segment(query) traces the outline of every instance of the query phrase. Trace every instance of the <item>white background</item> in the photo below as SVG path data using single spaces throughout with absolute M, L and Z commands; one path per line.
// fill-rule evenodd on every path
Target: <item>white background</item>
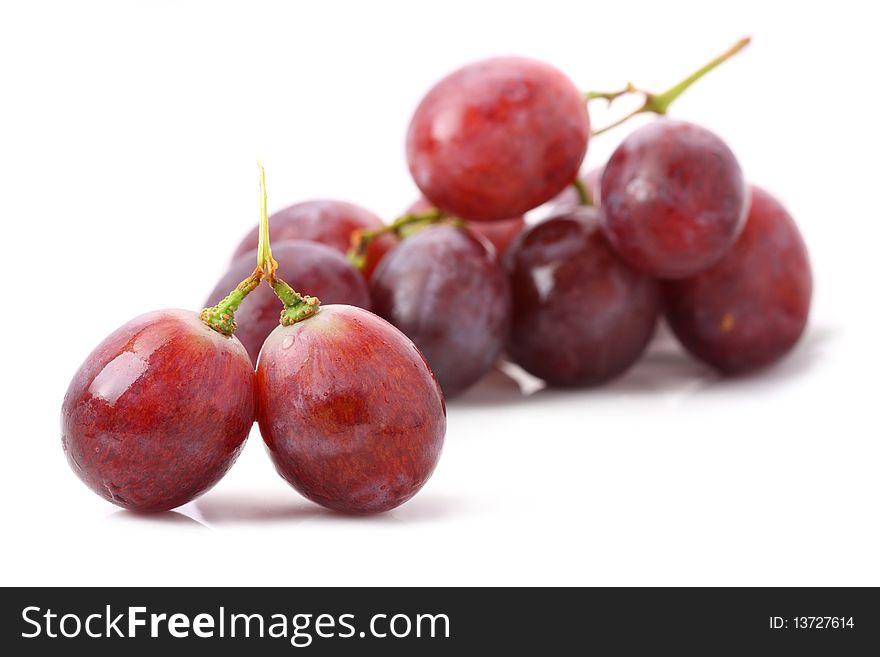
M 877 37 L 869 3 L 479 2 L 437 2 L 182 3 L 170 2 L 4 3 L 0 18 L 0 206 L 4 236 L 2 337 L 1 584 L 153 584 L 318 585 L 331 584 L 880 585 L 878 513 L 878 243 Z M 797 217 L 812 253 L 817 288 L 809 332 L 795 353 L 777 368 L 747 380 L 721 381 L 662 339 L 646 360 L 614 384 L 595 391 L 539 392 L 527 397 L 499 373 L 450 406 L 446 449 L 434 478 L 412 502 L 379 518 L 339 518 L 302 499 L 275 474 L 255 429 L 240 461 L 217 488 L 175 513 L 148 519 L 120 511 L 88 491 L 69 470 L 60 448 L 59 406 L 71 376 L 90 350 L 113 329 L 142 312 L 163 307 L 199 308 L 239 239 L 257 220 L 255 159 L 267 166 L 270 210 L 318 195 L 351 199 L 391 218 L 416 196 L 402 156 L 405 127 L 419 97 L 443 74 L 474 58 L 511 52 L 554 62 L 585 89 L 615 89 L 629 80 L 660 91 L 747 33 L 755 37 L 751 47 L 685 94 L 671 113 L 707 125 L 728 140 L 751 179 L 774 191 Z M 587 165 L 601 163 L 632 125 L 594 140 Z M 597 103 L 593 113 L 597 126 L 610 117 Z

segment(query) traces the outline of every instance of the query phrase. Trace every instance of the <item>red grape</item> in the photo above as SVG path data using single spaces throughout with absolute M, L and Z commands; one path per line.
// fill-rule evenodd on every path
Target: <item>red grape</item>
M 441 451 L 446 425 L 445 407 L 440 389 L 419 351 L 403 334 L 374 314 L 351 306 L 323 305 L 315 316 L 289 326 L 276 328 L 266 341 L 257 369 L 258 423 L 274 464 L 280 475 L 306 497 L 331 509 L 351 513 L 373 513 L 389 510 L 407 501 L 422 487 L 434 470 Z
M 529 372 L 555 386 L 583 386 L 601 383 L 625 371 L 645 349 L 653 333 L 660 308 L 658 285 L 649 277 L 628 267 L 611 249 L 600 229 L 596 209 L 583 206 L 535 225 L 521 235 L 508 254 L 513 300 L 513 327 L 507 349 L 511 358 Z
M 323 302 L 330 304 L 348 304 L 370 309 L 369 290 L 363 278 L 338 251 L 319 243 L 294 240 L 277 242 L 273 246 L 273 256 L 278 262 L 278 276 L 301 293 L 317 297 Z M 267 336 L 278 326 L 282 305 L 269 285 L 260 285 L 241 304 L 235 314 L 237 326 L 235 334 L 245 347 L 254 363 Z M 215 287 L 205 305 L 211 307 L 218 303 L 240 281 L 246 278 L 254 269 L 256 261 L 256 249 L 238 258 Z
M 62 410 L 62 443 L 72 469 L 95 493 L 120 506 L 137 511 L 164 511 L 186 503 L 212 487 L 234 463 L 255 420 L 254 370 L 239 340 L 225 336 L 203 324 L 196 313 L 182 310 L 163 310 L 142 315 L 116 330 L 90 354 L 73 378 L 64 399 Z
M 604 170 L 601 185 L 603 227 L 613 247 L 632 266 L 660 278 L 680 278 L 692 275 L 716 263 L 734 243 L 745 220 L 748 199 L 743 175 L 735 156 L 721 139 L 706 129 L 684 122 L 661 119 L 640 128 L 627 137 L 612 155 Z
M 294 204 L 269 216 L 270 238 L 273 243 L 289 240 L 305 240 L 325 244 L 345 254 L 352 245 L 352 235 L 354 231 L 380 229 L 384 224 L 380 218 L 364 208 L 349 202 L 334 200 L 314 200 Z M 371 241 L 366 252 L 366 263 L 362 274 L 368 279 L 384 255 L 397 241 L 392 234 L 385 234 Z M 235 251 L 233 259 L 257 248 L 259 231 L 256 227 L 244 238 Z
M 510 326 L 510 292 L 506 274 L 485 242 L 466 229 L 447 225 L 434 225 L 407 237 L 387 255 L 371 281 L 371 292 L 375 312 L 389 321 L 410 337 L 424 355 L 440 383 L 445 395 L 451 397 L 474 383 L 493 367 L 504 345 Z
M 501 257 L 514 240 L 524 229 L 527 225 L 524 216 L 520 216 L 489 222 L 466 222 L 469 229 L 487 239 L 494 247 L 498 256 Z M 407 213 L 415 213 L 428 211 L 435 208 L 426 198 L 422 197 L 408 208 Z
M 589 120 L 583 95 L 562 72 L 543 62 L 517 57 L 500 57 L 472 63 L 454 72 L 435 85 L 422 100 L 411 121 L 407 137 L 407 156 L 411 174 L 423 194 L 440 209 L 467 220 L 488 221 L 518 216 L 550 199 L 574 180 L 586 151 L 590 131 Z
M 752 186 L 751 203 L 745 228 L 733 248 L 711 268 L 687 279 L 667 282 L 664 286 L 667 319 L 676 336 L 691 353 L 724 373 L 736 374 L 759 368 L 777 360 L 790 350 L 802 334 L 808 318 L 812 287 L 810 266 L 806 249 L 795 223 L 783 206 L 765 190 Z
M 498 257 L 501 258 L 520 233 L 527 227 L 524 217 L 520 216 L 512 218 L 500 220 L 492 222 L 472 222 L 468 223 L 468 227 L 475 233 L 485 238 L 488 242 L 492 244 Z

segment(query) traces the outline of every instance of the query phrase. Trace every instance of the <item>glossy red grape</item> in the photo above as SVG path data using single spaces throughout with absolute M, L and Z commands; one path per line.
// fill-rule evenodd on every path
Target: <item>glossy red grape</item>
M 327 304 L 347 304 L 369 309 L 371 304 L 368 286 L 362 277 L 339 251 L 319 243 L 298 240 L 277 242 L 273 244 L 273 256 L 279 264 L 277 275 L 300 293 L 317 297 Z M 269 285 L 264 284 L 256 288 L 241 304 L 235 315 L 237 326 L 235 334 L 243 344 L 255 364 L 265 338 L 278 326 L 282 305 Z M 254 270 L 256 259 L 256 249 L 237 258 L 211 293 L 205 305 L 211 308 L 221 300 Z
M 733 248 L 716 265 L 690 278 L 664 284 L 666 314 L 671 328 L 682 343 L 691 353 L 724 373 L 734 374 L 754 370 L 778 360 L 796 344 L 806 326 L 810 305 L 812 287 L 810 266 L 806 248 L 794 221 L 782 205 L 766 191 L 753 186 L 751 190 L 751 204 L 745 228 Z
M 601 185 L 604 230 L 616 251 L 633 267 L 662 278 L 680 278 L 692 275 L 716 263 L 736 240 L 745 220 L 748 196 L 742 172 L 734 155 L 721 139 L 706 129 L 684 122 L 661 119 L 640 128 L 625 139 L 612 155 L 604 170 Z
M 524 216 L 520 216 L 489 222 L 465 222 L 468 228 L 486 239 L 492 244 L 500 258 L 515 239 L 527 226 Z M 424 212 L 435 208 L 426 198 L 422 197 L 411 205 L 407 213 Z
M 426 95 L 414 113 L 407 135 L 407 157 L 410 171 L 421 192 L 437 207 L 463 219 L 477 221 L 499 220 L 519 215 L 549 200 L 574 180 L 586 152 L 590 128 L 584 97 L 571 81 L 557 69 L 545 63 L 520 57 L 499 57 L 473 63 L 454 72 L 435 85 Z
M 142 315 L 113 332 L 89 355 L 70 383 L 62 407 L 62 443 L 72 469 L 94 492 L 115 504 L 136 511 L 164 511 L 186 503 L 212 487 L 234 463 L 255 419 L 254 372 L 246 351 L 237 338 L 224 336 L 203 324 L 196 313 L 182 310 L 163 310 Z
M 424 354 L 447 397 L 457 394 L 474 383 L 493 367 L 504 345 L 510 326 L 510 294 L 507 276 L 487 244 L 467 229 L 446 225 L 433 225 L 406 238 L 385 257 L 370 285 L 374 311 L 404 332 Z
M 631 268 L 614 253 L 601 231 L 595 208 L 581 207 L 535 225 L 521 235 L 508 254 L 513 300 L 513 327 L 507 349 L 509 356 L 527 371 L 555 386 L 585 386 L 599 384 L 620 374 L 636 361 L 651 339 L 660 310 L 660 297 L 657 285 L 650 277 Z
M 288 207 L 269 216 L 270 238 L 272 244 L 287 240 L 303 240 L 317 242 L 332 247 L 343 254 L 347 253 L 352 244 L 353 231 L 380 229 L 384 224 L 380 218 L 365 208 L 345 201 L 323 199 L 303 202 Z M 397 242 L 393 235 L 385 234 L 371 241 L 367 249 L 365 266 L 363 271 L 364 277 L 368 279 L 383 256 Z M 258 226 L 244 238 L 234 253 L 233 259 L 258 247 Z
M 402 333 L 380 318 L 364 310 L 348 306 L 322 306 L 315 316 L 286 327 L 277 327 L 267 339 L 257 368 L 258 420 L 262 434 L 278 473 L 304 496 L 328 508 L 349 513 L 374 513 L 390 510 L 407 501 L 425 484 L 436 466 L 442 447 L 447 420 L 441 391 L 419 351 Z

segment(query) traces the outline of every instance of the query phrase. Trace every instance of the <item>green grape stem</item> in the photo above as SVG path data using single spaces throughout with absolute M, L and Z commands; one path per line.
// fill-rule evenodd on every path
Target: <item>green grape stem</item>
M 738 53 L 750 43 L 752 37 L 744 37 L 738 41 L 726 51 L 713 59 L 676 84 L 660 94 L 654 94 L 636 87 L 630 82 L 623 90 L 612 92 L 586 92 L 585 97 L 588 102 L 592 100 L 603 99 L 610 104 L 622 96 L 630 94 L 641 94 L 644 98 L 643 104 L 638 108 L 600 129 L 593 131 L 592 136 L 600 135 L 624 123 L 636 115 L 647 113 L 653 113 L 659 115 L 666 115 L 671 104 L 699 79 Z
M 244 280 L 220 302 L 215 306 L 203 309 L 200 314 L 201 320 L 208 326 L 224 335 L 232 336 L 237 326 L 234 317 L 234 313 L 248 294 L 258 287 L 264 276 L 262 271 L 258 266 L 249 277 Z
M 583 206 L 590 206 L 594 205 L 592 197 L 584 181 L 578 176 L 572 184 L 578 196 L 579 204 Z
M 356 269 L 363 270 L 366 263 L 366 255 L 369 244 L 374 240 L 384 234 L 393 234 L 400 238 L 415 228 L 430 225 L 448 219 L 449 215 L 439 209 L 431 208 L 431 209 L 419 212 L 408 213 L 399 217 L 389 224 L 372 230 L 355 231 L 352 235 L 352 245 L 347 254 L 349 260 Z
M 234 313 L 248 294 L 258 287 L 263 280 L 267 281 L 283 304 L 280 323 L 286 326 L 313 316 L 318 310 L 320 303 L 317 298 L 299 294 L 276 275 L 278 264 L 272 255 L 269 233 L 265 176 L 264 167 L 258 162 L 260 177 L 260 218 L 256 268 L 252 274 L 238 285 L 235 289 L 216 306 L 201 310 L 200 317 L 207 326 L 227 336 L 232 336 L 236 328 Z
M 278 264 L 272 256 L 269 231 L 267 204 L 267 197 L 264 167 L 258 162 L 260 174 L 260 213 L 259 236 L 257 259 L 257 269 L 263 272 L 265 279 L 282 303 L 283 307 L 280 318 L 281 325 L 288 326 L 312 316 L 316 314 L 320 306 L 319 298 L 300 294 L 276 275 Z

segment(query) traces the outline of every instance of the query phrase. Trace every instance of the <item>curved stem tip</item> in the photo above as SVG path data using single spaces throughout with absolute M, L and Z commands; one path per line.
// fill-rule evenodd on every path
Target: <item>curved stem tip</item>
M 635 87 L 631 82 L 624 89 L 614 92 L 598 92 L 592 91 L 585 94 L 587 101 L 598 99 L 603 99 L 610 103 L 622 96 L 635 93 L 643 95 L 644 100 L 641 106 L 608 125 L 600 129 L 593 131 L 592 135 L 596 136 L 608 131 L 624 123 L 638 114 L 649 113 L 664 115 L 668 112 L 669 107 L 678 97 L 698 80 L 727 60 L 734 56 L 750 43 L 752 37 L 744 37 L 738 41 L 725 51 L 685 78 L 662 93 L 656 94 Z

